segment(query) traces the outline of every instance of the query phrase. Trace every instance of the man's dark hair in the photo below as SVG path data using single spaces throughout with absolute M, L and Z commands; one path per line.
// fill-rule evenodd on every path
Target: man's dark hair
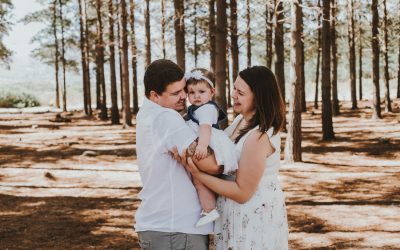
M 145 73 L 144 78 L 145 93 L 146 97 L 150 97 L 150 92 L 153 91 L 160 95 L 165 91 L 167 86 L 172 83 L 178 81 L 182 80 L 184 76 L 183 70 L 175 63 L 169 60 L 164 59 L 160 59 L 152 62 L 147 68 Z

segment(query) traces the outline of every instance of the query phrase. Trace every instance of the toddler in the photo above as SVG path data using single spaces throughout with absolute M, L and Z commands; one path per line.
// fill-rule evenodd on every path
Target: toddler
M 207 156 L 207 149 L 209 145 L 213 151 L 218 165 L 223 165 L 224 169 L 223 174 L 230 175 L 236 171 L 238 167 L 238 161 L 235 146 L 229 138 L 218 126 L 218 122 L 227 118 L 227 115 L 212 100 L 215 92 L 214 79 L 213 73 L 204 69 L 195 69 L 185 75 L 187 92 L 189 101 L 192 105 L 188 107 L 187 121 L 188 125 L 198 134 L 198 142 L 193 156 L 199 161 Z M 193 182 L 198 194 L 202 209 L 202 216 L 196 225 L 198 227 L 202 226 L 215 220 L 220 216 L 216 208 L 216 198 L 214 193 L 197 180 L 193 179 Z

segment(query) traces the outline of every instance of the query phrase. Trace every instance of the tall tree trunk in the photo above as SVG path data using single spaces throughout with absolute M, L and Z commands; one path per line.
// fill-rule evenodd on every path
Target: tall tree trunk
M 282 0 L 275 0 L 275 37 L 274 44 L 276 56 L 275 67 L 275 73 L 279 86 L 280 86 L 282 95 L 284 100 L 286 95 L 285 90 L 285 85 L 284 62 L 284 32 L 283 28 L 284 18 L 284 13 L 283 4 Z
M 120 88 L 121 106 L 121 111 L 123 111 L 124 107 L 124 92 L 123 79 L 122 74 L 123 76 L 122 69 L 122 41 L 121 36 L 120 19 L 121 19 L 120 15 L 120 11 L 117 11 L 117 21 L 118 19 L 117 26 L 117 31 L 118 49 L 119 67 Z
M 90 50 L 90 46 L 88 36 L 89 38 L 89 30 L 87 20 L 87 4 L 86 0 L 80 0 L 83 1 L 82 8 L 84 9 L 82 10 L 83 18 L 82 16 L 84 29 L 85 39 L 84 50 L 86 66 L 86 71 L 82 73 L 86 74 L 86 80 L 87 80 L 85 88 L 86 88 L 87 100 L 88 116 L 92 116 L 91 88 L 90 69 L 90 54 L 89 56 Z
M 227 45 L 227 49 L 226 66 L 226 74 L 227 90 L 226 88 L 227 94 L 227 108 L 231 108 L 232 107 L 231 96 L 231 85 L 230 74 L 229 65 L 230 63 L 229 58 L 229 53 L 228 51 L 229 49 Z
M 215 33 L 216 35 L 215 18 L 215 0 L 210 0 L 208 1 L 209 5 L 209 29 L 210 57 L 210 68 L 214 73 L 216 69 L 215 67 L 215 63 L 216 57 L 215 59 L 216 53 L 216 40 Z M 235 1 L 237 0 L 232 0 Z
M 384 23 L 383 21 L 384 29 L 383 27 L 384 35 L 384 67 L 385 87 L 385 111 L 388 112 L 392 112 L 391 102 L 390 95 L 390 91 L 389 80 L 390 82 L 389 75 L 389 71 L 388 50 L 388 30 L 387 9 L 387 0 L 383 0 L 384 8 Z
M 362 39 L 363 31 L 361 21 L 361 14 L 359 14 L 359 26 L 358 24 L 359 32 L 359 69 L 359 98 L 360 102 L 363 98 L 362 83 L 362 64 L 363 50 L 363 46 L 362 42 L 363 38 Z M 361 5 L 361 2 L 360 3 Z
M 239 57 L 238 36 L 237 15 L 237 4 L 236 0 L 230 0 L 230 29 L 231 47 L 232 67 L 232 72 L 233 82 L 237 78 L 239 70 Z
M 380 95 L 379 80 L 379 52 L 380 54 L 379 45 L 379 34 L 378 27 L 379 21 L 378 4 L 378 0 L 372 0 L 371 10 L 372 12 L 372 46 L 371 44 L 372 50 L 372 66 L 373 68 L 372 75 L 374 87 L 373 109 L 373 113 L 372 115 L 373 119 L 381 119 Z
M 115 45 L 114 34 L 114 9 L 113 0 L 108 0 L 108 9 L 109 13 L 108 17 L 109 23 L 109 41 L 110 59 L 109 57 L 110 63 L 110 71 L 111 93 L 111 100 L 112 104 L 111 111 L 111 123 L 114 124 L 118 124 L 120 123 L 120 119 L 118 106 L 118 102 L 117 87 L 116 79 L 115 56 L 115 48 L 114 43 Z
M 221 109 L 226 112 L 227 111 L 226 88 L 226 44 L 227 34 L 226 25 L 227 27 L 226 0 L 217 0 L 217 14 L 216 37 L 216 63 L 215 67 L 216 77 L 216 102 Z M 223 124 L 220 124 L 223 130 L 228 124 L 226 119 Z
M 129 104 L 130 104 L 129 78 L 128 59 L 128 51 L 127 28 L 127 8 L 125 0 L 120 0 L 120 25 L 122 45 L 122 50 L 121 57 L 122 63 L 122 77 L 124 93 L 124 98 L 123 107 L 124 105 L 123 114 L 123 127 L 127 127 L 132 125 L 132 116 Z
M 197 34 L 197 16 L 196 18 L 197 12 L 197 2 L 194 2 L 194 11 L 193 9 L 194 16 L 193 14 L 194 22 L 193 24 L 194 28 L 194 51 L 195 67 L 197 68 L 198 59 L 198 55 Z
M 59 11 L 59 15 L 61 27 L 61 47 L 62 45 L 61 51 L 61 55 L 63 71 L 63 111 L 65 112 L 67 111 L 66 84 L 66 68 L 65 49 L 64 29 L 63 9 L 63 5 L 62 0 L 59 0 L 59 7 L 60 5 Z
M 162 14 L 161 23 L 161 31 L 162 47 L 162 51 L 163 57 L 165 60 L 166 56 L 165 38 L 166 21 L 165 23 L 165 0 L 161 0 L 161 16 Z M 132 7 L 132 3 L 131 1 L 131 5 Z
M 84 110 L 85 114 L 88 115 L 89 113 L 88 107 L 87 92 L 87 76 L 86 71 L 88 70 L 86 62 L 86 57 L 85 52 L 86 54 L 85 47 L 85 43 L 86 37 L 84 28 L 83 13 L 82 7 L 81 0 L 78 0 L 78 4 L 80 23 L 79 21 L 80 29 L 80 45 L 81 55 L 82 75 L 83 90 Z
M 272 25 L 274 11 L 273 10 L 273 2 L 270 1 L 272 0 L 267 0 L 265 5 L 266 7 L 265 13 L 266 23 L 266 64 L 269 69 L 271 69 L 272 65 L 273 53 L 272 49 L 273 35 L 272 31 L 273 29 L 273 23 Z
M 400 98 L 400 39 L 398 39 L 398 69 L 397 76 L 398 80 L 397 89 L 397 98 Z M 400 4 L 399 6 L 398 13 L 400 17 Z
M 331 43 L 332 49 L 332 110 L 333 116 L 337 116 L 340 112 L 339 108 L 339 104 L 337 86 L 337 69 L 338 65 L 337 54 L 337 49 L 336 28 L 336 16 L 337 4 L 336 0 L 332 0 L 332 21 L 331 30 L 332 40 L 331 38 L 332 44 Z
M 135 4 L 134 0 L 130 0 L 130 22 L 131 34 L 130 32 L 131 38 L 131 49 L 132 57 L 131 62 L 132 66 L 133 88 L 133 113 L 136 115 L 139 109 L 138 102 L 138 91 L 137 70 L 137 53 L 138 55 L 136 43 L 135 28 L 135 24 L 134 26 L 135 20 Z M 164 52 L 164 59 L 165 57 L 165 50 Z M 164 51 L 165 49 L 165 43 L 164 46 Z
M 299 31 L 301 37 L 299 47 L 300 45 L 301 53 L 300 61 L 301 71 L 301 97 L 301 111 L 306 113 L 307 109 L 306 105 L 306 101 L 305 74 L 305 69 L 304 46 L 304 40 L 303 23 L 303 19 L 302 0 L 298 0 L 298 2 L 300 6 L 299 10 L 301 18 L 300 19 L 300 27 Z
M 103 34 L 102 11 L 102 0 L 96 0 L 97 25 L 97 39 L 96 50 L 97 64 L 99 76 L 100 84 L 100 89 L 101 93 L 100 97 L 101 101 L 101 109 L 100 118 L 105 121 L 108 117 L 107 113 L 106 90 L 105 86 L 104 65 L 104 47 Z
M 316 109 L 318 109 L 318 101 L 319 93 L 318 95 L 319 85 L 319 78 L 320 64 L 321 46 L 321 29 L 322 31 L 321 24 L 321 14 L 318 14 L 317 18 L 318 28 L 318 36 L 317 59 L 316 73 L 315 88 L 314 107 Z M 318 0 L 318 10 L 322 9 L 321 8 L 320 0 Z
M 57 29 L 57 0 L 54 0 L 53 3 L 53 18 L 52 22 L 53 34 L 55 43 L 55 65 L 54 63 L 55 68 L 56 92 L 55 104 L 57 108 L 60 108 L 60 99 L 59 80 L 59 57 L 60 57 L 58 44 Z
M 251 56 L 252 58 L 251 51 L 251 27 L 250 10 L 250 0 L 246 0 L 246 21 L 247 29 L 246 33 L 247 47 L 247 66 L 250 67 L 251 65 Z
M 334 135 L 332 117 L 331 89 L 331 80 L 330 76 L 331 72 L 330 66 L 331 60 L 331 52 L 330 19 L 330 1 L 323 1 L 323 7 L 322 30 L 322 124 L 323 140 L 329 140 L 334 139 Z
M 146 0 L 144 1 L 145 5 L 145 11 L 144 9 L 145 17 L 145 29 L 146 41 L 145 45 L 146 51 L 146 68 L 151 62 L 151 44 L 150 18 L 150 4 L 149 0 Z
M 301 20 L 302 18 L 300 2 L 297 0 L 291 0 L 291 15 L 292 19 L 291 28 L 291 37 L 290 60 L 290 79 L 291 85 L 289 101 L 288 122 L 287 137 L 286 139 L 284 156 L 287 163 L 302 161 L 301 148 L 301 98 L 302 87 L 301 84 L 301 34 Z
M 185 69 L 185 37 L 184 16 L 184 1 L 182 0 L 174 0 L 174 6 L 175 10 L 174 21 L 175 37 L 176 49 L 176 53 L 177 63 L 184 71 Z
M 348 31 L 349 53 L 349 62 L 350 70 L 349 68 L 350 76 L 350 85 L 351 93 L 352 109 L 357 109 L 356 85 L 356 69 L 355 64 L 356 66 L 355 49 L 355 42 L 354 21 L 354 7 L 353 0 L 348 0 Z
M 97 110 L 101 109 L 101 78 L 100 67 L 98 67 L 99 60 L 97 54 L 96 56 L 95 62 L 96 64 L 96 98 L 96 108 Z M 96 42 L 97 44 L 97 41 Z

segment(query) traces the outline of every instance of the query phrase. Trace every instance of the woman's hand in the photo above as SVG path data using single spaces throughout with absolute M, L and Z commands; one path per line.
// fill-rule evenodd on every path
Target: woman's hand
M 198 169 L 198 168 L 194 163 L 191 157 L 186 158 L 186 156 L 185 155 L 185 159 L 186 160 L 182 161 L 182 165 L 186 168 L 186 170 L 192 174 L 192 176 L 196 176 L 202 172 Z M 180 156 L 183 157 L 183 156 L 184 155 Z

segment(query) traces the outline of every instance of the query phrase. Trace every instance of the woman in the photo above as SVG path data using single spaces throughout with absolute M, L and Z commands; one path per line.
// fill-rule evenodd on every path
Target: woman
M 288 249 L 288 232 L 286 210 L 283 193 L 278 180 L 278 173 L 280 165 L 280 137 L 279 132 L 284 125 L 285 105 L 274 75 L 268 68 L 261 66 L 254 66 L 240 72 L 238 77 L 234 84 L 233 98 L 234 102 L 234 111 L 240 114 L 225 131 L 235 143 L 239 160 L 239 167 L 234 181 L 221 179 L 200 171 L 193 163 L 192 159 L 183 160 L 183 164 L 194 177 L 219 195 L 218 206 L 221 217 L 216 223 L 216 249 Z

